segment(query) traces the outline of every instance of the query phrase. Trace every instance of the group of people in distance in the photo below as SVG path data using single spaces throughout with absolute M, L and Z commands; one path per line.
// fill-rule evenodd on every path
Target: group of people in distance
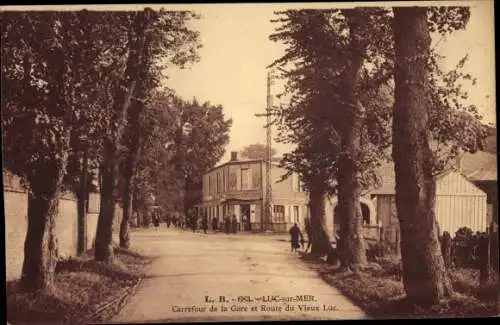
M 158 212 L 153 212 L 151 216 L 151 220 L 154 226 L 157 228 L 161 225 L 162 221 L 166 222 L 167 228 L 171 226 L 182 229 L 190 228 L 194 233 L 199 226 L 204 233 L 208 233 L 209 223 L 208 217 L 202 213 L 199 216 L 193 212 L 189 212 L 186 216 L 180 215 L 179 216 L 173 215 L 169 215 L 163 220 Z M 241 230 L 250 230 L 251 226 L 247 224 L 249 219 L 245 216 L 242 217 L 243 225 L 239 223 L 235 215 L 231 216 L 233 217 L 227 216 L 220 220 L 217 216 L 211 219 L 211 227 L 213 232 L 221 231 L 227 234 L 233 233 L 234 234 Z
M 305 244 L 305 240 L 304 236 L 297 223 L 293 223 L 295 224 L 289 229 L 289 233 L 291 237 L 291 251 L 296 252 L 300 248 L 304 249 Z M 310 219 L 306 217 L 304 221 L 304 226 L 307 237 L 307 246 L 303 252 L 308 252 L 312 245 L 312 230 L 310 222 Z
M 166 223 L 169 228 L 171 224 L 175 227 L 183 229 L 189 226 L 193 232 L 196 232 L 200 219 L 201 221 L 201 229 L 207 234 L 209 221 L 207 216 L 202 213 L 199 217 L 194 213 L 188 213 L 188 216 L 167 216 Z M 304 249 L 304 252 L 308 252 L 312 245 L 312 230 L 309 217 L 304 218 L 304 229 L 307 236 L 307 247 L 305 247 L 305 238 L 298 224 L 296 223 L 288 230 L 291 237 L 291 251 L 295 252 L 300 248 Z M 231 217 L 227 216 L 221 220 L 217 217 L 212 218 L 211 223 L 212 232 L 222 231 L 227 234 L 233 233 L 234 234 L 239 231 L 241 226 L 238 221 L 235 214 Z M 161 218 L 159 212 L 154 212 L 151 217 L 154 226 L 158 228 L 161 222 Z M 244 215 L 242 219 L 245 230 L 250 230 L 246 224 L 248 219 Z

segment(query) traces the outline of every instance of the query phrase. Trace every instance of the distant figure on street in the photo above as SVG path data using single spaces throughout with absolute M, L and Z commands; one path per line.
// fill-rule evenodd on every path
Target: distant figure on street
M 191 214 L 190 219 L 191 226 L 193 233 L 196 232 L 197 224 L 197 216 L 193 214 Z
M 171 227 L 170 226 L 171 222 L 171 216 L 169 215 L 168 214 L 166 220 L 167 228 Z
M 231 221 L 229 216 L 226 216 L 224 220 L 224 226 L 226 234 L 229 234 L 230 232 L 231 225 Z
M 218 217 L 214 217 L 212 220 L 212 229 L 215 233 L 218 229 L 219 220 Z
M 208 225 L 208 220 L 207 216 L 203 214 L 202 217 L 202 227 L 205 234 L 207 233 Z
M 160 219 L 158 214 L 157 213 L 153 213 L 152 217 L 154 226 L 156 227 L 154 228 L 158 228 L 160 225 Z
M 294 223 L 294 226 L 291 227 L 289 231 L 289 232 L 291 236 L 291 250 L 292 252 L 297 251 L 297 250 L 300 246 L 299 245 L 299 238 L 302 237 L 302 234 L 297 224 L 298 223 Z
M 242 229 L 240 230 L 244 231 L 247 231 L 247 219 L 245 214 L 243 214 L 241 218 Z
M 311 248 L 312 244 L 312 228 L 310 218 L 306 217 L 304 221 L 305 223 L 305 230 L 307 237 L 307 247 L 304 252 L 306 252 Z
M 232 218 L 231 223 L 232 233 L 235 234 L 237 233 L 237 219 L 235 215 L 233 215 Z

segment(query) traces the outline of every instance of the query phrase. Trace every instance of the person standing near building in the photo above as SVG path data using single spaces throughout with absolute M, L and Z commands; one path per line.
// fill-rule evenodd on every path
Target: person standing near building
M 196 215 L 192 212 L 189 213 L 190 217 L 190 220 L 189 220 L 191 224 L 191 226 L 193 233 L 196 232 L 197 224 L 198 220 Z
M 216 231 L 217 233 L 218 227 L 219 222 L 218 217 L 214 217 L 212 220 L 212 229 L 215 233 Z
M 202 213 L 202 227 L 205 234 L 207 233 L 208 225 L 208 219 L 206 215 Z
M 170 213 L 168 213 L 166 219 L 167 228 L 169 228 L 172 220 L 171 219 Z
M 154 212 L 153 211 L 152 217 L 154 226 L 156 227 L 154 228 L 158 228 L 160 224 L 160 219 L 158 214 Z
M 231 220 L 229 216 L 226 216 L 224 219 L 224 226 L 226 234 L 229 234 L 230 232 L 231 224 Z
M 231 222 L 232 232 L 234 234 L 238 233 L 237 232 L 238 221 L 237 220 L 236 215 L 233 215 L 232 218 Z

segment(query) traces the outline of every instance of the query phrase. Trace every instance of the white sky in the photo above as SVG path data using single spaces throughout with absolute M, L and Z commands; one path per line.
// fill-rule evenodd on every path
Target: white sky
M 200 100 L 223 105 L 226 116 L 233 119 L 233 125 L 230 134 L 230 142 L 222 161 L 229 159 L 230 152 L 241 149 L 245 146 L 256 142 L 265 143 L 265 117 L 255 117 L 254 114 L 263 112 L 266 105 L 266 66 L 284 53 L 284 47 L 280 44 L 272 42 L 267 38 L 274 30 L 275 25 L 269 21 L 273 18 L 273 11 L 287 4 L 262 5 L 258 4 L 235 5 L 231 4 L 193 5 L 192 9 L 202 15 L 202 19 L 192 26 L 201 32 L 201 40 L 203 47 L 200 51 L 201 60 L 188 69 L 173 69 L 168 72 L 170 78 L 166 83 L 185 99 L 196 97 Z M 488 1 L 472 2 L 471 18 L 466 31 L 461 31 L 441 40 L 436 48 L 447 57 L 446 66 L 452 69 L 467 52 L 471 57 L 465 69 L 478 79 L 476 87 L 468 89 L 471 102 L 479 106 L 487 122 L 495 122 L 494 44 L 493 15 L 493 4 Z M 291 147 L 274 142 L 273 145 L 280 155 Z M 272 91 L 277 94 L 280 90 L 276 85 Z M 329 5 L 323 2 L 322 6 Z
M 356 3 L 322 3 L 229 4 L 153 5 L 147 7 L 172 9 L 190 9 L 202 15 L 202 19 L 193 23 L 193 28 L 200 31 L 203 48 L 199 51 L 202 60 L 187 69 L 182 70 L 172 67 L 168 73 L 170 77 L 165 83 L 186 100 L 195 97 L 200 101 L 206 101 L 224 106 L 226 117 L 234 119 L 230 134 L 230 142 L 226 149 L 226 154 L 221 161 L 228 160 L 231 151 L 240 150 L 247 145 L 258 142 L 265 143 L 266 138 L 264 117 L 255 117 L 255 113 L 263 113 L 266 105 L 266 66 L 284 53 L 284 47 L 278 43 L 271 42 L 268 37 L 277 25 L 269 21 L 274 18 L 273 11 L 280 9 L 351 7 Z M 443 64 L 452 69 L 467 52 L 470 58 L 464 69 L 478 79 L 475 87 L 467 87 L 470 97 L 469 102 L 478 106 L 484 116 L 484 122 L 496 123 L 494 48 L 494 32 L 493 1 L 488 0 L 465 1 L 390 2 L 390 6 L 427 5 L 458 5 L 471 7 L 471 18 L 466 30 L 457 32 L 439 42 L 436 48 L 448 58 Z M 77 10 L 83 8 L 94 10 L 140 10 L 144 5 L 67 5 L 63 6 L 27 6 L 15 7 L 3 6 L 0 10 Z M 273 147 L 281 154 L 288 151 L 291 147 L 273 142 Z M 382 6 L 385 2 L 362 2 L 358 6 Z M 281 91 L 279 85 L 275 85 L 272 90 L 275 94 Z

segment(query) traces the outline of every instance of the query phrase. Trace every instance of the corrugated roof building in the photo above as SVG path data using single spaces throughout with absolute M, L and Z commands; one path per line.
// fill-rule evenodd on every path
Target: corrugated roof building
M 456 231 L 462 227 L 468 227 L 475 231 L 486 231 L 489 223 L 487 213 L 487 197 L 486 193 L 471 182 L 466 177 L 456 170 L 449 170 L 436 177 L 436 190 L 435 213 L 441 232 L 447 231 L 453 236 Z M 377 212 L 377 221 L 381 222 L 384 229 L 384 238 L 395 244 L 399 241 L 399 221 L 397 217 L 397 213 L 395 199 L 395 183 L 394 162 L 383 165 L 379 170 L 380 175 L 384 184 L 371 192 L 372 197 L 374 198 Z

